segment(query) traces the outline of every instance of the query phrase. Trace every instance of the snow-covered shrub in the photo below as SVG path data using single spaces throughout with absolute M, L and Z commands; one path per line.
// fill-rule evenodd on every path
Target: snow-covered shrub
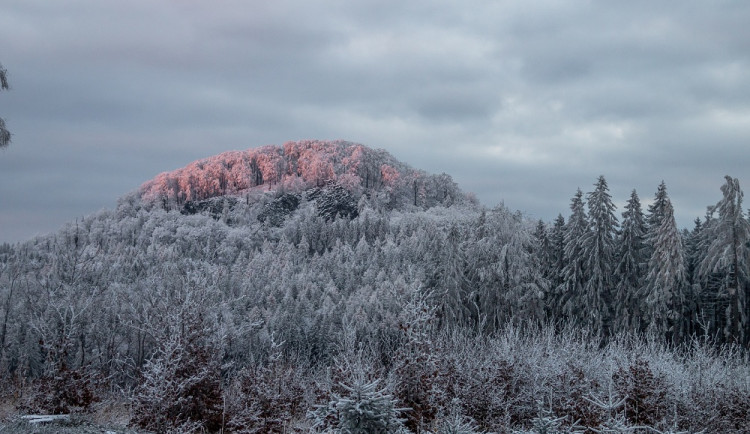
M 432 421 L 438 413 L 438 409 L 432 396 L 434 392 L 434 384 L 439 372 L 434 355 L 435 348 L 430 336 L 430 331 L 434 317 L 434 309 L 427 302 L 429 295 L 416 288 L 412 288 L 406 293 L 407 299 L 399 319 L 399 330 L 402 334 L 405 343 L 399 347 L 395 354 L 394 359 L 395 394 L 401 403 L 410 409 L 406 414 L 406 426 L 413 431 L 420 432 L 421 428 Z
M 728 388 L 718 402 L 718 421 L 719 429 L 728 431 L 745 432 L 750 432 L 750 391 L 741 389 L 737 386 Z
M 493 340 L 486 337 L 475 337 L 463 336 L 441 337 L 438 350 L 435 354 L 438 370 L 433 398 L 435 405 L 444 409 L 448 408 L 456 397 L 460 401 L 461 413 L 471 418 L 482 428 L 487 428 L 517 424 L 530 419 L 534 413 L 533 401 L 528 402 L 523 391 L 527 379 L 523 378 L 524 367 L 522 361 L 509 359 L 508 354 L 496 353 L 487 349 L 493 346 Z
M 226 392 L 227 428 L 233 432 L 244 433 L 258 433 L 285 432 L 285 428 L 289 425 L 292 419 L 303 414 L 304 402 L 304 371 L 298 367 L 290 364 L 276 361 L 268 366 L 262 366 L 254 368 L 246 368 L 234 375 L 234 380 Z
M 551 409 L 546 406 L 542 400 L 537 403 L 538 409 L 537 416 L 531 420 L 532 428 L 532 432 L 536 434 L 555 434 L 565 432 L 562 427 L 567 417 L 556 417 L 553 413 Z
M 84 368 L 72 369 L 68 368 L 64 363 L 58 363 L 41 377 L 33 381 L 30 389 L 18 405 L 22 411 L 28 412 L 54 414 L 65 414 L 82 411 L 87 411 L 95 403 L 99 401 L 97 394 L 97 386 L 100 381 L 100 377 Z
M 459 400 L 455 399 L 451 404 L 449 414 L 437 418 L 434 434 L 480 434 L 481 432 L 473 419 L 462 414 Z
M 137 390 L 133 406 L 133 417 L 130 424 L 152 431 L 163 432 L 171 430 L 178 432 L 187 432 L 198 429 L 212 431 L 221 429 L 224 419 L 221 379 L 219 367 L 210 350 L 200 343 L 197 334 L 191 333 L 186 338 L 176 335 L 163 342 L 157 353 L 146 365 L 142 373 L 143 379 Z
M 562 368 L 553 381 L 551 389 L 555 391 L 556 399 L 551 403 L 555 415 L 565 418 L 565 425 L 576 424 L 588 427 L 598 427 L 602 422 L 602 410 L 593 403 L 588 397 L 592 390 L 599 389 L 598 380 L 587 377 L 582 367 L 570 363 Z
M 666 398 L 667 394 L 666 384 L 662 378 L 655 376 L 646 360 L 639 358 L 632 363 L 626 368 L 621 366 L 613 375 L 613 381 L 617 391 L 620 395 L 625 397 L 625 406 L 624 411 L 627 419 L 630 424 L 657 427 L 667 414 Z

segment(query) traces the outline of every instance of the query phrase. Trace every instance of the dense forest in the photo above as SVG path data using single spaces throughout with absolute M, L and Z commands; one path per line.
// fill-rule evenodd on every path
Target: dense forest
M 154 432 L 411 432 L 415 433 L 544 432 L 741 432 L 750 430 L 750 305 L 750 219 L 743 209 L 739 181 L 727 176 L 716 201 L 691 229 L 678 229 L 664 182 L 645 211 L 635 190 L 618 216 L 604 176 L 595 181 L 591 193 L 575 192 L 567 218 L 561 215 L 552 222 L 534 221 L 503 206 L 486 209 L 445 175 L 432 175 L 412 168 L 382 151 L 347 142 L 301 141 L 218 155 L 160 175 L 119 200 L 117 206 L 68 224 L 58 232 L 0 248 L 0 395 L 18 413 L 95 413 L 124 407 L 129 425 Z

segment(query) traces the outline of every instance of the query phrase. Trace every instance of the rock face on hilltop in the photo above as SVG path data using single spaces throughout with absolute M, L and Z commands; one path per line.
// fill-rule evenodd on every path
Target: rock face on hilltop
M 138 192 L 143 201 L 161 205 L 167 209 L 185 208 L 188 213 L 205 208 L 215 211 L 207 201 L 220 196 L 245 196 L 248 201 L 251 193 L 269 191 L 281 196 L 285 194 L 300 195 L 304 192 L 316 199 L 318 195 L 327 200 L 329 217 L 340 208 L 350 206 L 343 202 L 357 202 L 363 195 L 389 209 L 412 207 L 425 209 L 438 205 L 450 205 L 467 199 L 448 174 L 430 175 L 398 161 L 384 150 L 374 150 L 359 144 L 343 141 L 328 141 L 306 140 L 286 143 L 282 146 L 265 146 L 244 151 L 230 151 L 197 161 L 183 168 L 170 172 L 164 172 L 142 186 Z M 354 214 L 342 208 L 350 217 Z

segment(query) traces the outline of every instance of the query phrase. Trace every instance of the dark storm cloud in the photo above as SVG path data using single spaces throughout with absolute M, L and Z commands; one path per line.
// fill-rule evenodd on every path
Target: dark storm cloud
M 137 1 L 117 3 L 82 0 L 64 3 L 18 0 L 0 6 L 0 40 L 4 40 L 1 62 L 9 71 L 12 90 L 0 93 L 0 112 L 15 135 L 11 147 L 0 153 L 0 241 L 23 239 L 103 207 L 113 207 L 116 198 L 160 172 L 224 151 L 305 138 L 346 139 L 385 149 L 415 167 L 452 174 L 464 189 L 475 192 L 487 206 L 501 202 L 546 220 L 568 213 L 569 200 L 579 186 L 588 192 L 599 174 L 606 175 L 614 197 L 621 205 L 634 187 L 647 203 L 663 178 L 676 205 L 679 224 L 687 225 L 719 199 L 723 175 L 729 173 L 747 183 L 748 140 L 750 136 L 750 8 L 750 3 L 727 1 L 713 2 L 465 1 L 238 1 Z

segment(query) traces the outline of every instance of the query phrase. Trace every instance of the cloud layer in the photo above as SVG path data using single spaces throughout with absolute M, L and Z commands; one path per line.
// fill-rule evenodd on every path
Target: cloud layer
M 39 0 L 10 0 L 0 7 L 0 40 L 4 41 L 1 61 L 8 70 L 12 91 L 0 93 L 0 113 L 14 134 L 14 144 L 0 154 L 0 242 L 22 240 L 114 203 L 116 198 L 159 173 L 220 152 L 305 138 L 344 139 L 383 148 L 417 168 L 451 174 L 464 190 L 473 191 L 488 206 L 501 202 L 546 221 L 568 212 L 568 203 L 577 187 L 589 192 L 600 173 L 606 176 L 615 199 L 622 205 L 634 187 L 646 203 L 662 179 L 666 181 L 680 225 L 688 226 L 719 198 L 723 175 L 730 174 L 748 183 L 750 108 L 750 3 L 730 1 L 711 2 L 463 1 L 225 1 L 106 2 L 82 0 L 57 4 Z

